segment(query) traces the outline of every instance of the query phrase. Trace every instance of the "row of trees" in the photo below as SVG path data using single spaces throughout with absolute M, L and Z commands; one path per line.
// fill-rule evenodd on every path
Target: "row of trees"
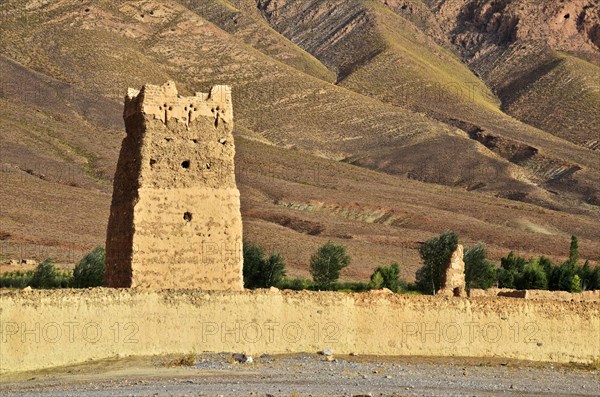
M 267 257 L 261 247 L 246 241 L 243 245 L 244 261 L 244 284 L 246 288 L 268 288 L 273 286 L 287 289 L 341 290 L 366 291 L 364 290 L 387 288 L 397 293 L 406 285 L 400 277 L 400 266 L 396 263 L 386 266 L 380 266 L 374 272 L 369 283 L 351 282 L 342 283 L 338 282 L 341 270 L 349 265 L 351 260 L 344 246 L 328 242 L 317 249 L 310 259 L 310 270 L 312 281 L 300 279 L 287 279 L 283 258 L 278 254 L 272 254 Z
M 341 270 L 349 265 L 350 259 L 343 246 L 329 242 L 319 248 L 311 257 L 310 270 L 313 279 L 312 283 L 299 279 L 285 279 L 286 274 L 285 265 L 281 255 L 274 253 L 267 257 L 264 252 L 263 248 L 246 240 L 243 245 L 243 255 L 244 259 L 243 272 L 244 284 L 246 288 L 268 288 L 274 286 L 295 289 L 308 289 L 330 290 L 335 289 Z
M 420 247 L 420 254 L 423 265 L 416 273 L 416 284 L 407 283 L 400 277 L 400 264 L 394 263 L 376 268 L 368 282 L 338 282 L 341 270 L 349 265 L 351 260 L 344 246 L 329 242 L 318 248 L 309 261 L 312 281 L 286 278 L 285 264 L 282 256 L 276 253 L 266 256 L 262 247 L 246 241 L 243 246 L 244 265 L 243 270 L 244 286 L 251 289 L 275 286 L 279 288 L 325 290 L 348 290 L 359 291 L 386 288 L 396 292 L 417 290 L 425 294 L 434 294 L 440 288 L 445 267 L 458 244 L 458 234 L 448 230 L 439 236 L 429 240 Z M 544 289 L 577 292 L 584 290 L 600 290 L 600 265 L 592 268 L 587 260 L 581 267 L 579 261 L 578 239 L 573 235 L 568 260 L 558 266 L 545 257 L 525 259 L 510 252 L 507 257 L 502 258 L 499 269 L 487 257 L 486 247 L 481 243 L 466 248 L 464 254 L 466 287 L 486 289 L 494 286 L 517 289 Z M 83 258 L 72 272 L 57 269 L 51 260 L 47 259 L 37 265 L 35 270 L 23 272 L 11 272 L 0 275 L 0 288 L 23 288 L 29 286 L 33 288 L 86 288 L 103 286 L 105 267 L 105 248 L 97 247 Z
M 416 273 L 416 285 L 418 290 L 425 294 L 435 294 L 441 287 L 443 272 L 452 254 L 457 248 L 459 239 L 457 234 L 451 231 L 446 231 L 439 236 L 431 239 L 426 242 L 421 246 L 419 251 L 423 265 Z M 474 288 L 479 288 L 486 289 L 491 287 L 495 284 L 496 276 L 496 269 L 494 263 L 488 260 L 485 246 L 481 243 L 465 249 L 463 259 L 465 263 L 465 279 L 467 290 Z
M 477 288 L 487 289 L 495 285 L 501 288 L 524 289 L 539 289 L 560 290 L 572 292 L 579 292 L 583 290 L 600 290 L 600 265 L 592 269 L 588 261 L 579 267 L 578 239 L 573 235 L 569 252 L 569 260 L 557 266 L 548 258 L 544 257 L 527 259 L 517 256 L 511 251 L 507 257 L 502 258 L 500 268 L 496 269 L 495 265 L 487 259 L 487 253 L 484 245 L 480 244 L 466 248 L 464 253 L 466 289 Z M 451 231 L 447 231 L 421 245 L 420 251 L 423 267 L 416 272 L 416 283 L 419 290 L 427 294 L 435 293 L 441 287 L 442 272 L 458 244 L 458 235 Z
M 581 267 L 579 263 L 578 240 L 573 235 L 569 252 L 569 259 L 562 264 L 556 265 L 548 258 L 544 257 L 527 259 L 517 256 L 512 252 L 506 257 L 501 259 L 501 265 L 498 271 L 498 283 L 500 287 L 523 289 L 538 289 L 559 290 L 573 292 L 580 292 L 586 290 L 600 290 L 600 265 L 592 269 L 587 259 Z
M 310 267 L 312 282 L 300 279 L 285 279 L 285 265 L 282 256 L 276 253 L 266 257 L 261 247 L 248 242 L 244 242 L 244 283 L 247 288 L 265 288 L 276 286 L 281 288 L 327 290 L 349 289 L 357 291 L 386 288 L 396 292 L 417 290 L 425 294 L 434 294 L 440 289 L 444 270 L 458 244 L 459 238 L 455 232 L 447 231 L 429 240 L 420 247 L 420 254 L 423 265 L 416 273 L 416 284 L 408 284 L 400 277 L 400 265 L 396 263 L 376 268 L 371 277 L 369 283 L 338 283 L 340 271 L 351 263 L 344 246 L 329 242 L 322 246 L 311 256 Z M 514 289 L 544 289 L 577 292 L 584 290 L 600 290 L 600 266 L 592 268 L 587 260 L 581 267 L 579 263 L 578 240 L 573 235 L 569 252 L 569 260 L 557 266 L 547 257 L 525 259 L 511 252 L 501 260 L 501 264 L 499 268 L 489 260 L 485 245 L 480 243 L 465 249 L 463 258 L 465 265 L 465 278 L 467 291 L 474 288 L 485 289 L 495 286 Z
M 70 288 L 83 288 L 98 287 L 102 286 L 104 282 L 105 260 L 105 250 L 101 247 L 97 247 L 83 258 L 76 266 L 72 272 L 57 269 L 52 260 L 47 259 L 39 263 L 34 270 L 27 271 L 23 272 L 19 271 L 6 273 L 0 275 L 0 288 L 24 288 L 28 286 L 32 288 L 39 289 Z

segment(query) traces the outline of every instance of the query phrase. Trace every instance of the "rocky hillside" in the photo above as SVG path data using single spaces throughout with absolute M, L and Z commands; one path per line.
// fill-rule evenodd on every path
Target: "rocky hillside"
M 542 2 L 530 0 L 522 1 L 471 1 L 455 0 L 441 1 L 429 0 L 429 4 L 436 14 L 438 22 L 467 64 L 482 77 L 484 81 L 492 87 L 502 101 L 502 107 L 509 114 L 527 123 L 582 146 L 596 148 L 598 144 L 597 129 L 590 135 L 590 128 L 598 124 L 600 111 L 600 2 L 596 0 L 554 1 Z
M 599 261 L 600 161 L 598 150 L 600 102 L 598 1 L 374 0 L 323 1 L 305 0 L 134 0 L 130 1 L 12 0 L 0 4 L 0 154 L 1 178 L 0 244 L 3 258 L 42 258 L 49 255 L 67 262 L 76 261 L 81 253 L 104 241 L 114 170 L 123 134 L 122 101 L 127 88 L 174 79 L 183 94 L 206 90 L 213 84 L 233 85 L 238 153 L 236 170 L 242 197 L 245 236 L 285 255 L 291 274 L 307 275 L 309 253 L 328 239 L 346 244 L 354 260 L 344 277 L 365 279 L 376 265 L 396 260 L 402 263 L 404 276 L 411 279 L 418 265 L 418 243 L 446 229 L 455 229 L 467 245 L 480 240 L 487 243 L 496 259 L 513 249 L 528 255 L 565 256 L 571 234 L 579 235 L 582 256 Z

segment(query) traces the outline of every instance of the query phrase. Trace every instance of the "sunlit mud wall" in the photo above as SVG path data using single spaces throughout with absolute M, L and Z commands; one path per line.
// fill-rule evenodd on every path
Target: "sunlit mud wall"
M 339 354 L 350 354 L 500 357 L 540 361 L 588 363 L 600 359 L 600 305 L 595 302 L 538 301 L 510 298 L 479 298 L 475 299 L 407 296 L 379 293 L 350 294 L 327 292 L 291 292 L 269 291 L 250 292 L 162 291 L 96 289 L 92 290 L 20 291 L 0 294 L 0 372 L 31 370 L 117 356 L 217 352 L 272 353 L 315 352 L 329 347 Z
M 168 288 L 199 288 L 209 290 L 242 290 L 242 224 L 239 192 L 236 186 L 234 170 L 233 110 L 231 90 L 228 86 L 213 86 L 209 93 L 197 93 L 193 96 L 181 97 L 172 81 L 160 86 L 146 85 L 139 91 L 129 89 L 125 102 L 124 116 L 127 134 L 123 142 L 116 171 L 106 245 L 106 286 L 121 288 L 141 288 L 158 290 Z

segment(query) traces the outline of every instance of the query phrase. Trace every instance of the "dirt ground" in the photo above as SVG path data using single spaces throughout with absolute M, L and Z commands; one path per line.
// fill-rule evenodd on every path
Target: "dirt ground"
M 477 358 L 444 358 L 339 356 L 330 362 L 320 355 L 263 356 L 255 358 L 252 364 L 238 364 L 227 354 L 208 354 L 195 357 L 196 364 L 192 366 L 168 366 L 182 357 L 155 357 L 116 359 L 88 363 L 81 365 L 14 375 L 5 375 L 0 382 L 0 396 L 242 396 L 479 396 L 600 396 L 600 372 L 597 367 L 587 367 Z

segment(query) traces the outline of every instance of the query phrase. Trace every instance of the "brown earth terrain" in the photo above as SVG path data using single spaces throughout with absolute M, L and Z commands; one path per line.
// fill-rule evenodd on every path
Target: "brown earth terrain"
M 43 259 L 49 255 L 64 263 L 75 263 L 84 253 L 105 241 L 113 178 L 124 133 L 123 100 L 127 88 L 175 81 L 183 96 L 206 91 L 215 84 L 232 85 L 235 120 L 236 176 L 241 195 L 245 237 L 285 256 L 289 275 L 308 276 L 309 254 L 329 239 L 346 245 L 353 259 L 342 278 L 365 280 L 376 266 L 393 261 L 401 262 L 403 276 L 410 280 L 419 266 L 418 249 L 420 243 L 448 228 L 457 231 L 464 246 L 485 241 L 494 261 L 514 250 L 525 256 L 546 255 L 560 261 L 566 257 L 571 234 L 579 236 L 581 257 L 600 262 L 600 155 L 598 151 L 600 102 L 599 1 L 548 2 L 467 0 L 295 1 L 281 0 L 79 1 L 11 0 L 0 4 L 0 256 L 4 259 Z M 2 265 L 0 271 L 23 269 L 20 265 Z
M 598 370 L 567 365 L 524 362 L 502 359 L 402 357 L 338 356 L 330 362 L 317 355 L 264 355 L 256 358 L 254 364 L 237 364 L 229 354 L 205 354 L 191 357 L 191 366 L 172 366 L 168 363 L 182 361 L 182 356 L 128 358 L 116 360 L 105 360 L 55 369 L 10 375 L 1 383 L 0 396 L 84 396 L 153 395 L 160 391 L 160 395 L 236 396 L 242 395 L 303 396 L 387 396 L 391 397 L 410 396 L 484 395 L 489 396 L 596 396 L 600 391 L 597 381 Z

